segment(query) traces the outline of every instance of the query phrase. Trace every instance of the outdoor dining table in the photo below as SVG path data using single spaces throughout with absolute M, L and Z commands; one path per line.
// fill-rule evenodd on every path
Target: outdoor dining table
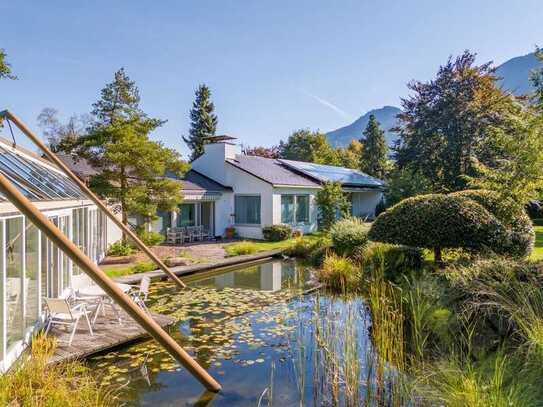
M 78 289 L 77 292 L 78 297 L 83 298 L 100 298 L 100 303 L 97 310 L 93 320 L 93 325 L 100 311 L 104 309 L 104 300 L 109 304 L 116 315 L 120 324 L 122 324 L 122 320 L 121 315 L 114 302 L 112 298 L 99 286 L 95 284 Z M 133 286 L 127 284 L 119 283 L 115 283 L 125 294 L 129 292 L 133 287 Z

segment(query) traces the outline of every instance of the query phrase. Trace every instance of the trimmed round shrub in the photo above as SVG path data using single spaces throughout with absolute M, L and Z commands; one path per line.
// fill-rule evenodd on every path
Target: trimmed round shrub
M 507 231 L 507 237 L 499 242 L 493 249 L 496 253 L 508 255 L 515 257 L 527 257 L 532 250 L 535 240 L 535 234 L 532 222 L 524 208 L 510 199 L 505 199 L 495 192 L 487 190 L 466 190 L 449 194 L 453 196 L 463 197 L 473 200 L 482 206 L 496 217 L 500 221 Z
M 338 221 L 330 228 L 330 235 L 333 245 L 334 251 L 340 255 L 351 256 L 359 250 L 366 246 L 368 239 L 368 227 L 358 218 L 346 218 Z
M 459 196 L 435 194 L 431 194 L 405 199 L 377 217 L 368 233 L 371 240 L 416 247 L 434 248 L 437 262 L 441 260 L 441 248 L 462 248 L 479 251 L 491 249 L 502 240 L 507 237 L 507 232 L 502 224 L 485 208 L 473 200 Z
M 262 230 L 263 235 L 265 240 L 272 241 L 281 241 L 289 239 L 292 235 L 292 230 L 291 226 L 284 224 L 277 224 L 264 227 Z

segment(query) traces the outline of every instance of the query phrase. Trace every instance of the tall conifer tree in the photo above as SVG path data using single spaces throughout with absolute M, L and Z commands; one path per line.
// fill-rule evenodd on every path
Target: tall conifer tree
M 380 179 L 384 178 L 386 174 L 388 149 L 386 142 L 384 131 L 380 128 L 379 123 L 374 115 L 371 114 L 367 126 L 363 133 L 364 138 L 360 140 L 363 145 L 363 148 L 360 161 L 360 169 L 367 174 Z
M 211 91 L 205 84 L 201 84 L 195 93 L 195 99 L 190 114 L 191 123 L 188 137 L 183 137 L 184 142 L 188 145 L 191 150 L 191 154 L 190 161 L 194 160 L 203 154 L 203 146 L 208 142 L 207 138 L 215 135 L 218 121 L 217 117 L 214 113 L 214 105 L 211 99 Z

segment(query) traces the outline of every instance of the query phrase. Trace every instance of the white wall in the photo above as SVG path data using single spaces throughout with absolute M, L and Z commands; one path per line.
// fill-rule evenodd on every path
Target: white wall
M 352 192 L 352 215 L 358 217 L 363 218 L 367 217 L 372 218 L 375 216 L 375 209 L 383 197 L 383 193 L 380 191 L 367 191 L 363 192 Z
M 280 188 L 274 188 L 273 193 L 273 218 L 272 223 L 277 224 L 281 223 L 281 195 L 285 194 L 298 195 L 309 195 L 309 216 L 310 222 L 307 224 L 292 224 L 293 229 L 298 230 L 305 234 L 312 233 L 317 231 L 317 219 L 318 209 L 315 200 L 318 189 L 314 188 L 295 188 L 284 187 Z
M 235 158 L 236 153 L 239 153 L 237 146 L 226 143 L 217 143 L 213 144 L 208 144 L 204 145 L 204 154 L 191 163 L 191 167 L 195 170 L 223 185 L 229 186 L 226 168 L 230 166 L 225 161 L 226 158 Z

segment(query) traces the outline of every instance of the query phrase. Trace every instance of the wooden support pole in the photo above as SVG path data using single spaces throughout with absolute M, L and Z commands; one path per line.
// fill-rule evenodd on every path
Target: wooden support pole
M 216 381 L 169 335 L 144 311 L 137 305 L 94 263 L 26 198 L 4 175 L 0 173 L 0 190 L 5 197 L 43 233 L 79 267 L 138 323 L 178 361 L 210 391 L 217 392 L 221 389 L 220 384 Z
M 36 136 L 17 116 L 8 110 L 0 111 L 0 118 L 5 118 L 13 123 L 54 163 L 86 194 L 124 233 L 130 237 L 138 247 L 141 250 L 181 288 L 186 288 L 185 284 L 145 245 L 132 230 L 122 223 L 92 191 Z

